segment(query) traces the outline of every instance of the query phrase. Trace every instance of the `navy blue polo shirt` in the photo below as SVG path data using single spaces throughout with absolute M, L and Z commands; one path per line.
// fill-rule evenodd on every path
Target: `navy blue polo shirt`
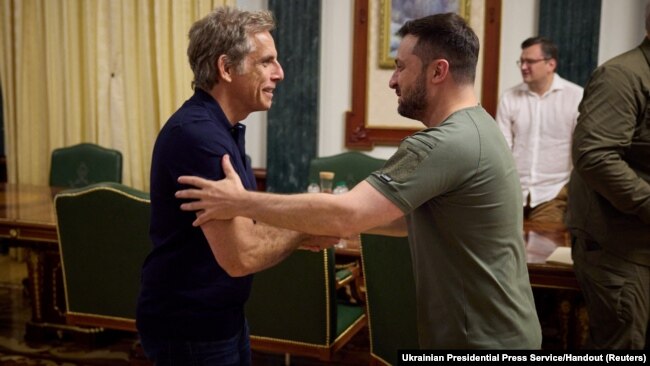
M 187 186 L 178 185 L 177 178 L 182 175 L 193 175 L 215 180 L 225 178 L 220 162 L 224 154 L 228 154 L 246 189 L 255 190 L 255 179 L 251 168 L 246 162 L 244 138 L 245 126 L 238 123 L 232 126 L 219 105 L 211 95 L 197 88 L 194 95 L 173 114 L 159 133 L 153 151 L 151 170 L 151 213 L 150 236 L 154 247 L 142 267 L 141 288 L 137 310 L 137 326 L 141 336 L 168 339 L 201 340 L 219 340 L 233 337 L 244 325 L 244 304 L 248 298 L 252 282 L 252 275 L 234 278 L 228 275 L 218 264 L 201 229 L 193 227 L 192 223 L 196 216 L 194 212 L 180 211 L 181 200 L 174 197 L 175 192 Z

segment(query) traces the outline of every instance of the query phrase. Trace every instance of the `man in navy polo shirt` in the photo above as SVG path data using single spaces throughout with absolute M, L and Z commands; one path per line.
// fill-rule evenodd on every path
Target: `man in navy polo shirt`
M 284 76 L 270 31 L 275 27 L 273 17 L 268 11 L 250 12 L 224 7 L 215 10 L 192 26 L 189 33 L 188 57 L 194 74 L 193 86 L 196 93 L 172 115 L 160 132 L 154 147 L 151 170 L 151 218 L 150 235 L 154 248 L 143 265 L 141 290 L 137 312 L 137 326 L 145 353 L 158 365 L 249 365 L 251 356 L 248 332 L 244 314 L 244 304 L 250 293 L 253 273 L 278 263 L 300 245 L 331 246 L 337 241 L 333 238 L 316 237 L 270 226 L 241 217 L 230 220 L 213 220 L 199 228 L 191 226 L 196 217 L 194 213 L 181 211 L 174 193 L 183 187 L 176 181 L 180 175 L 195 175 L 210 179 L 220 179 L 225 176 L 219 161 L 227 153 L 246 190 L 256 189 L 251 166 L 246 161 L 244 140 L 245 126 L 239 123 L 252 112 L 270 109 L 276 86 Z

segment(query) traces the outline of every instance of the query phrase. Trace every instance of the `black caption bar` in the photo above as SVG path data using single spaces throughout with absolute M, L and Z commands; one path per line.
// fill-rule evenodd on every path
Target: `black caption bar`
M 442 365 L 458 363 L 487 364 L 522 363 L 551 364 L 571 364 L 576 365 L 611 364 L 624 363 L 628 365 L 645 364 L 647 360 L 647 354 L 643 351 L 608 351 L 604 350 L 592 351 L 566 351 L 562 350 L 552 351 L 541 350 L 513 351 L 504 350 L 496 351 L 472 350 L 399 350 L 398 355 L 398 365 L 427 365 L 438 364 Z

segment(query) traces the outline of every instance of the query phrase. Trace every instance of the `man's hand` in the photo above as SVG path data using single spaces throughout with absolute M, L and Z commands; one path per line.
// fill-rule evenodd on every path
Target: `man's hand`
M 191 188 L 183 190 L 177 191 L 175 195 L 177 198 L 188 199 L 195 199 L 196 201 L 181 204 L 180 208 L 185 211 L 201 211 L 197 214 L 197 218 L 193 223 L 194 226 L 199 226 L 210 220 L 221 219 L 230 219 L 236 216 L 237 198 L 246 192 L 237 173 L 232 166 L 228 155 L 224 155 L 222 159 L 222 167 L 225 174 L 225 179 L 218 181 L 213 181 L 194 176 L 182 176 L 177 179 L 179 183 L 197 187 L 198 189 Z

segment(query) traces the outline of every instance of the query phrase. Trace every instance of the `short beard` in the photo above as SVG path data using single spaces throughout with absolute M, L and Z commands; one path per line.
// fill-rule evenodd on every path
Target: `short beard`
M 398 113 L 404 117 L 416 120 L 422 120 L 423 114 L 427 107 L 426 92 L 426 78 L 424 73 L 421 73 L 411 90 L 403 90 L 402 99 L 398 106 Z

